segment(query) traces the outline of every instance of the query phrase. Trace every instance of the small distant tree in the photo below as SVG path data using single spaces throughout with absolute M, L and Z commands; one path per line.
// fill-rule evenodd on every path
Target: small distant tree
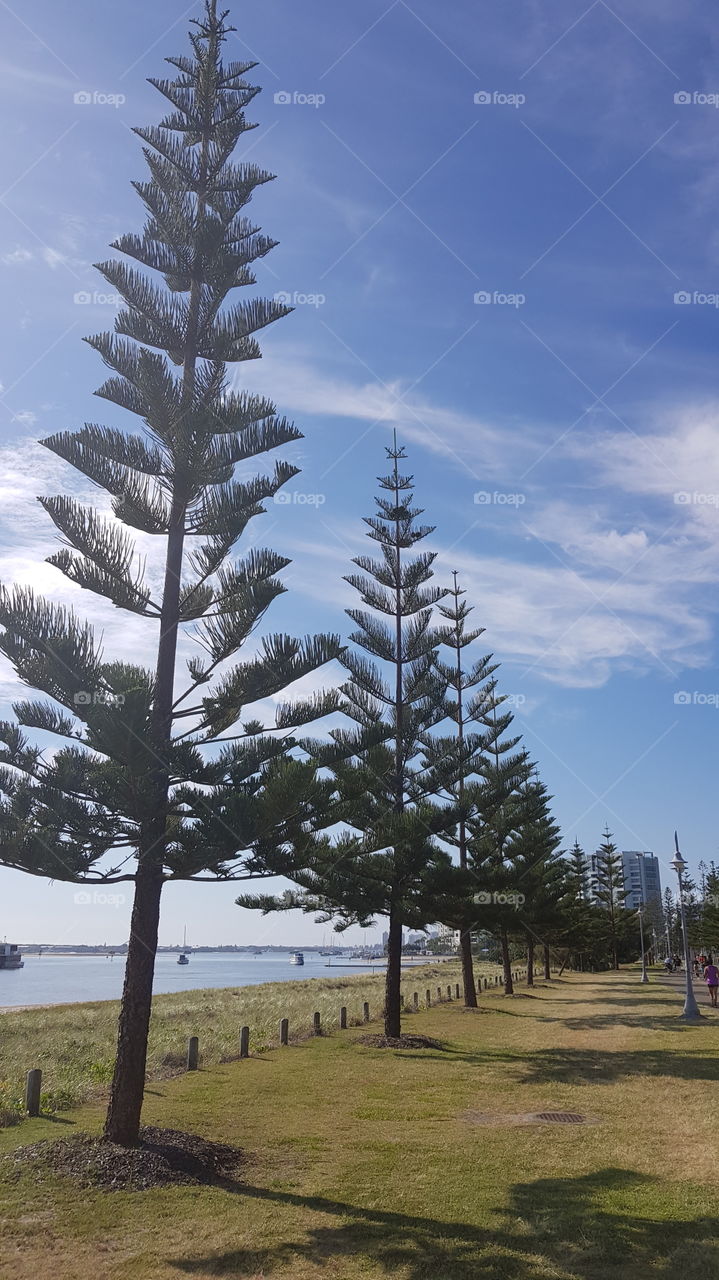
M 611 832 L 605 827 L 602 842 L 596 853 L 596 868 L 592 887 L 595 900 L 605 915 L 607 941 L 611 955 L 612 965 L 615 970 L 619 970 L 619 943 L 626 931 L 626 925 L 630 914 L 626 908 L 627 892 L 625 886 L 622 857 L 613 841 Z
M 587 902 L 590 898 L 590 878 L 586 855 L 576 838 L 569 854 L 569 860 L 571 864 L 571 873 L 573 886 L 577 900 Z
M 169 58 L 174 78 L 151 81 L 171 106 L 158 126 L 135 130 L 144 141 L 150 180 L 135 185 L 148 213 L 142 233 L 121 236 L 112 248 L 161 275 L 162 284 L 116 258 L 98 268 L 124 301 L 113 332 L 88 339 L 112 372 L 97 394 L 140 419 L 139 435 L 91 424 L 42 442 L 108 494 L 109 519 L 65 496 L 40 499 L 66 544 L 49 561 L 73 582 L 110 600 L 117 608 L 147 619 L 157 646 L 152 668 L 105 659 L 91 628 L 72 611 L 47 603 L 25 587 L 0 592 L 0 646 L 21 680 L 50 699 L 16 702 L 16 721 L 0 724 L 1 862 L 37 875 L 86 884 L 134 881 L 134 898 L 106 1136 L 127 1146 L 138 1139 L 162 888 L 168 880 L 242 880 L 266 873 L 311 845 L 327 794 L 312 765 L 292 757 L 290 730 L 333 708 L 335 699 L 321 696 L 280 708 L 268 727 L 249 710 L 340 654 L 338 637 L 269 635 L 258 644 L 254 633 L 283 587 L 277 575 L 289 562 L 270 550 L 252 550 L 242 560 L 229 560 L 238 538 L 298 468 L 278 461 L 269 475 L 253 474 L 254 461 L 301 436 L 267 399 L 230 389 L 225 365 L 260 357 L 255 333 L 289 312 L 277 302 L 254 298 L 225 306 L 232 290 L 255 284 L 252 268 L 274 245 L 243 212 L 254 192 L 273 176 L 259 167 L 231 162 L 234 147 L 251 127 L 243 113 L 258 91 L 243 78 L 256 63 L 221 62 L 222 46 L 231 29 L 210 0 L 190 36 L 191 57 Z M 163 548 L 164 574 L 157 593 L 146 579 L 129 529 L 153 536 Z M 178 636 L 188 626 L 198 647 L 179 690 L 176 675 Z M 53 755 L 30 745 L 21 725 L 66 741 Z M 242 662 L 232 662 L 251 640 L 253 650 Z
M 551 938 L 559 930 L 561 923 L 559 905 L 563 890 L 563 868 L 560 850 L 560 831 L 550 812 L 550 800 L 545 787 L 537 775 L 533 774 L 518 790 L 519 812 L 516 830 L 510 841 L 509 851 L 517 893 L 521 893 L 523 901 L 517 904 L 514 933 L 523 936 L 526 947 L 527 985 L 534 986 L 536 942 L 549 948 Z
M 702 910 L 702 932 L 706 947 L 711 948 L 713 953 L 719 952 L 719 873 L 713 861 L 706 872 L 704 878 L 704 886 L 701 906 Z
M 513 994 L 512 962 L 510 939 L 516 925 L 516 896 L 521 890 L 512 858 L 512 838 L 521 825 L 523 811 L 520 790 L 530 777 L 533 766 L 525 749 L 515 750 L 521 740 L 520 736 L 507 736 L 513 721 L 513 712 L 501 709 L 507 698 L 497 692 L 497 681 L 493 676 L 481 690 L 474 716 L 484 735 L 479 778 L 467 797 L 472 809 L 467 821 L 468 835 L 468 866 L 475 879 L 476 928 L 491 930 L 498 938 L 501 946 L 505 994 Z

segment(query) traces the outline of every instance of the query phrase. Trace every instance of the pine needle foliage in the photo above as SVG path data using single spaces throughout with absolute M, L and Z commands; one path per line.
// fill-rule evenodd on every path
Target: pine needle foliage
M 335 786 L 342 832 L 326 842 L 311 871 L 295 875 L 304 892 L 279 898 L 242 896 L 238 902 L 268 911 L 299 906 L 343 927 L 384 915 L 388 918 L 385 1030 L 390 1038 L 401 1035 L 400 975 L 403 927 L 420 928 L 441 917 L 443 900 L 456 890 L 453 864 L 440 839 L 457 824 L 456 808 L 436 800 L 437 779 L 424 760 L 425 737 L 445 718 L 446 681 L 437 664 L 441 632 L 433 623 L 433 609 L 447 592 L 432 582 L 435 553 L 415 549 L 434 529 L 419 522 L 423 512 L 413 505 L 414 478 L 399 471 L 406 454 L 396 444 L 386 452 L 392 467 L 380 478 L 375 514 L 364 519 L 378 554 L 353 560 L 356 570 L 345 579 L 358 591 L 364 607 L 347 610 L 355 628 L 342 661 L 349 674 L 342 688 L 341 708 L 350 724 L 331 730 L 330 741 L 309 741 L 307 749 Z
M 289 561 L 268 549 L 231 559 L 238 538 L 298 469 L 281 458 L 259 473 L 257 462 L 301 436 L 266 398 L 232 389 L 226 366 L 261 356 L 256 334 L 290 310 L 278 302 L 233 294 L 257 283 L 252 267 L 274 247 L 246 212 L 252 196 L 274 176 L 255 164 L 231 159 L 237 145 L 253 127 L 244 114 L 259 90 L 244 78 L 255 64 L 221 59 L 231 28 L 213 0 L 206 0 L 203 16 L 192 25 L 189 56 L 170 57 L 170 77 L 151 80 L 169 106 L 159 124 L 138 129 L 150 175 L 134 186 L 147 212 L 142 232 L 123 235 L 111 247 L 119 254 L 97 268 L 123 300 L 113 331 L 88 338 L 110 372 L 96 394 L 140 420 L 134 435 L 94 423 L 52 435 L 42 443 L 106 493 L 106 515 L 65 496 L 40 499 L 64 544 L 49 560 L 75 584 L 148 621 L 157 651 L 152 667 L 106 660 L 93 629 L 71 610 L 44 601 L 25 588 L 0 589 L 0 648 L 23 681 L 48 699 L 16 702 L 15 720 L 0 725 L 2 861 L 30 873 L 83 883 L 135 880 L 135 893 L 115 1070 L 106 1134 L 124 1145 L 135 1143 L 139 1126 L 161 891 L 167 879 L 248 879 L 310 854 L 330 793 L 310 762 L 296 757 L 291 730 L 335 708 L 336 697 L 317 695 L 294 707 L 285 701 L 267 725 L 250 710 L 340 654 L 337 636 L 254 636 L 272 602 L 284 591 L 279 575 Z M 164 576 L 156 590 L 135 548 L 133 530 L 155 538 L 163 545 Z M 178 636 L 187 627 L 198 651 L 187 663 L 187 680 L 178 688 Z M 66 740 L 52 756 L 29 744 L 28 727 Z

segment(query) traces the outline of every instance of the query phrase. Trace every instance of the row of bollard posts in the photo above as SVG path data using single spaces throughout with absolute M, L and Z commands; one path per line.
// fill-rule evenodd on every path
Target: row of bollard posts
M 33 1069 L 27 1072 L 24 1104 L 27 1115 L 36 1118 L 40 1113 L 42 1073 L 41 1069 Z M 199 1037 L 193 1036 L 188 1039 L 187 1045 L 186 1066 L 187 1071 L 194 1071 L 198 1069 L 199 1061 Z M 240 1031 L 240 1059 L 249 1058 L 250 1036 L 250 1026 L 243 1026 Z M 287 1046 L 289 1042 L 289 1019 L 282 1018 L 279 1025 L 279 1046 Z M 446 1001 L 460 1000 L 460 984 L 456 983 L 452 995 L 452 985 L 446 987 Z M 320 1011 L 316 1011 L 313 1016 L 313 1035 L 318 1036 L 322 1035 Z M 348 1014 L 346 1006 L 341 1006 L 339 1020 L 340 1030 L 346 1030 L 348 1025 Z M 364 1024 L 370 1022 L 370 1005 L 366 1000 L 363 1004 L 362 1015 Z M 412 1009 L 416 1012 L 420 1009 L 419 993 L 415 991 L 412 997 Z M 431 991 L 427 988 L 425 994 L 425 1008 L 433 1007 Z M 479 981 L 485 992 L 493 982 L 485 977 Z M 437 1002 L 443 1002 L 442 987 L 437 986 Z M 526 971 L 522 970 L 513 973 L 512 978 L 516 982 Z M 503 985 L 503 979 L 496 975 L 493 981 L 494 986 Z

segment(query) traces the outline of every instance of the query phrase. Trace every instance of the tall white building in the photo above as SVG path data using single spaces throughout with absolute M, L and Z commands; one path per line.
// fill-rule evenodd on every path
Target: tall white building
M 627 895 L 625 904 L 628 909 L 635 910 L 642 904 L 655 900 L 661 903 L 661 885 L 658 859 L 651 851 L 621 851 L 624 885 Z M 597 873 L 598 856 L 595 852 L 587 857 L 587 865 L 590 878 L 590 896 L 592 892 L 591 885 Z
M 622 851 L 622 858 L 625 887 L 627 891 L 626 906 L 631 909 L 636 909 L 641 905 L 655 900 L 661 903 L 661 885 L 658 859 L 652 852 L 630 851 Z

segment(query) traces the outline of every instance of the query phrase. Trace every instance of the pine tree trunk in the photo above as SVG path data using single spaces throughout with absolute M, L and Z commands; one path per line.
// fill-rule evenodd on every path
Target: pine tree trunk
M 545 980 L 551 980 L 551 975 L 550 952 L 549 946 L 546 943 L 543 948 L 544 966 L 544 976 Z
M 534 959 L 535 945 L 533 936 L 529 933 L 527 936 L 527 986 L 534 987 Z
M 466 1008 L 478 1008 L 476 986 L 473 969 L 473 960 L 471 948 L 471 934 L 468 930 L 460 935 L 460 948 L 462 967 L 464 1002 Z
M 511 964 L 508 939 L 506 927 L 503 925 L 501 928 L 501 945 L 503 961 L 504 977 L 504 991 L 506 995 L 513 995 L 514 993 Z
M 144 1091 L 148 1035 L 151 1009 L 154 968 L 157 947 L 161 893 L 163 882 L 162 867 L 151 861 L 141 862 L 137 874 L 118 1031 L 117 1055 L 104 1133 L 106 1139 L 124 1146 L 135 1146 L 138 1139 Z
M 389 922 L 384 1013 L 385 1036 L 399 1039 L 401 1033 L 401 962 L 402 940 L 402 922 L 400 914 L 393 908 L 390 913 Z

